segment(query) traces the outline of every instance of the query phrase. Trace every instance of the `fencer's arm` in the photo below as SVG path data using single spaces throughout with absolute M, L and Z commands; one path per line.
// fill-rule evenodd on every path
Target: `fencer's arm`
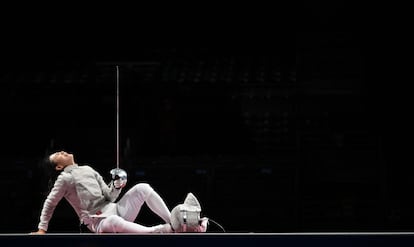
M 96 178 L 100 185 L 104 195 L 107 199 L 113 202 L 114 201 L 115 201 L 121 192 L 120 190 L 114 188 L 113 184 L 107 185 L 104 180 L 100 174 L 96 173 Z
M 66 191 L 66 181 L 71 178 L 67 176 L 69 175 L 60 174 L 55 182 L 55 183 L 51 191 L 44 202 L 40 217 L 40 221 L 38 227 L 39 230 L 47 231 L 49 222 L 51 219 L 55 209 L 60 200 L 62 199 Z

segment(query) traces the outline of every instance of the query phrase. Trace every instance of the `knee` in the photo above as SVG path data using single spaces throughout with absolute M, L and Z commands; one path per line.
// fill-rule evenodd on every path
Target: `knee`
M 121 220 L 123 219 L 120 216 L 116 215 L 111 215 L 107 217 L 106 220 L 109 223 L 113 225 L 115 225 Z
M 148 183 L 138 183 L 140 184 L 136 184 L 133 188 L 135 192 L 145 200 L 146 200 L 151 193 L 152 193 L 153 189 Z
M 101 232 L 110 232 L 114 233 L 119 232 L 120 229 L 122 229 L 122 227 L 124 219 L 117 215 L 109 215 L 104 221 L 101 227 Z

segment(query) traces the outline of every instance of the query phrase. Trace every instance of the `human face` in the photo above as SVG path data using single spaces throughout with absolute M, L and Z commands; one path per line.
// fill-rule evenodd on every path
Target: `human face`
M 59 171 L 60 170 L 62 170 L 67 166 L 71 165 L 75 163 L 74 160 L 73 154 L 70 154 L 64 151 L 60 151 L 54 153 L 49 156 L 49 160 L 53 163 L 56 164 L 55 169 Z

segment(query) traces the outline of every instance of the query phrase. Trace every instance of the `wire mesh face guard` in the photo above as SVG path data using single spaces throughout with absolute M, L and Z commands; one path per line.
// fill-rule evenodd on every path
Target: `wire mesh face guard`
M 200 225 L 200 215 L 201 211 L 196 209 L 190 209 L 185 207 L 185 205 L 181 204 L 180 204 L 173 209 L 171 213 L 172 220 L 171 222 L 173 229 L 177 232 L 197 232 L 197 230 Z
M 201 222 L 201 216 L 200 218 L 201 211 L 201 207 L 198 201 L 192 193 L 189 193 L 186 198 L 183 204 L 177 205 L 171 212 L 171 224 L 173 228 L 176 232 L 197 232 Z

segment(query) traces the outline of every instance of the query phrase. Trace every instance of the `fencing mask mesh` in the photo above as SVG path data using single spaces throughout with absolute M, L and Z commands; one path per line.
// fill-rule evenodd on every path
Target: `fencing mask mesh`
M 185 199 L 183 204 L 180 204 L 173 208 L 171 212 L 171 224 L 173 228 L 176 232 L 199 232 L 201 220 L 200 218 L 201 208 L 200 204 L 197 199 L 192 193 L 188 193 Z

